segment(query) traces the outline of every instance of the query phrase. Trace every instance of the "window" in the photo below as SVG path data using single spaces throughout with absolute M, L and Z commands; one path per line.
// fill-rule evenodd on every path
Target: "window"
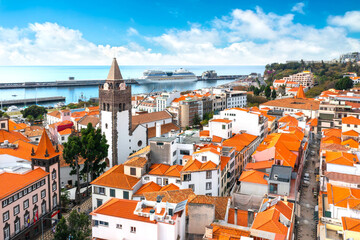
M 226 129 L 226 125 L 222 125 L 222 129 Z
M 129 199 L 129 192 L 127 191 L 123 191 L 123 199 Z
M 122 224 L 116 224 L 116 228 L 121 229 L 122 229 Z
M 108 129 L 108 124 L 106 122 L 105 126 L 105 129 Z
M 350 127 L 350 124 L 347 124 L 347 127 Z
M 56 193 L 53 197 L 53 207 L 56 207 L 57 205 L 57 197 Z
M 130 232 L 132 233 L 136 233 L 136 227 L 131 227 Z
M 107 227 L 109 226 L 109 223 L 104 221 L 99 221 L 99 225 Z
M 139 141 L 138 142 L 137 144 L 139 148 L 140 147 L 142 146 L 142 141 L 141 140 Z
M 20 207 L 21 206 L 17 205 L 14 207 L 14 216 L 16 216 L 20 211 Z
M 28 208 L 29 206 L 29 200 L 25 200 L 23 204 L 24 210 Z
M 99 225 L 99 221 L 97 220 L 93 220 L 93 226 L 97 226 L 96 227 Z
M 2 206 L 3 208 L 7 206 L 8 204 L 8 200 L 7 199 L 2 202 Z
M 3 222 L 7 222 L 5 221 L 9 220 L 9 211 L 5 211 L 7 212 L 3 213 Z
M 24 224 L 25 226 L 29 226 L 30 224 L 30 216 L 27 210 L 24 216 Z
M 61 140 L 64 141 L 65 139 L 64 135 L 63 137 L 62 135 Z
M 130 175 L 131 175 L 135 176 L 136 174 L 136 168 L 131 167 L 130 170 Z
M 203 162 L 207 161 L 207 156 L 202 156 L 202 160 Z
M 176 156 L 176 149 L 173 153 L 173 156 Z
M 10 238 L 10 227 L 8 223 L 4 228 L 4 240 L 9 240 Z
M 156 180 L 158 185 L 162 185 L 162 178 L 159 178 L 158 176 L 157 180 Z
M 18 194 L 15 194 L 13 197 L 15 202 L 18 198 Z
M 204 195 L 208 196 L 212 196 L 212 193 L 207 193 Z
M 38 195 L 36 194 L 32 197 L 33 203 L 34 205 L 38 200 Z
M 183 181 L 190 181 L 191 179 L 191 174 L 184 174 L 183 177 Z
M 191 188 L 194 192 L 195 190 L 195 185 L 193 184 L 189 184 L 189 188 Z
M 44 200 L 41 205 L 41 212 L 43 216 L 46 212 L 46 203 Z
M 45 198 L 46 194 L 46 190 L 42 190 L 41 193 L 41 197 L 42 199 Z
M 211 179 L 212 177 L 212 171 L 206 171 L 206 179 Z
M 105 195 L 105 188 L 101 187 L 94 187 L 94 193 L 96 194 Z
M 20 199 L 23 195 L 23 192 L 22 191 L 18 193 Z
M 169 208 L 168 210 L 168 214 L 171 216 L 173 216 L 173 209 Z
M 206 185 L 206 190 L 211 190 L 212 186 L 212 183 L 211 182 L 207 182 Z
M 163 185 L 168 185 L 168 178 L 164 178 L 163 181 Z
M 188 150 L 180 150 L 180 155 L 190 155 L 190 151 Z
M 110 189 L 110 197 L 115 197 L 115 189 Z
M 144 180 L 148 181 L 150 179 L 149 176 L 145 176 L 144 179 Z
M 55 181 L 52 185 L 52 190 L 55 191 L 57 190 L 57 185 Z
M 17 218 L 14 223 L 14 225 L 15 233 L 19 233 L 20 231 L 20 220 L 21 219 Z
M 103 202 L 103 200 L 101 199 L 96 199 L 97 201 L 97 208 L 101 206 Z

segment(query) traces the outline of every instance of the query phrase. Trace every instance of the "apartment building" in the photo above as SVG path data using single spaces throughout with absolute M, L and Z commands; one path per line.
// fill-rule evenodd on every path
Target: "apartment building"
M 283 80 L 287 81 L 294 82 L 298 83 L 305 88 L 311 88 L 314 84 L 314 77 L 312 72 L 308 71 L 304 71 L 299 73 L 291 75 L 288 77 L 284 77 Z
M 247 103 L 247 93 L 244 91 L 237 91 L 231 90 L 233 91 L 226 91 L 226 108 L 242 107 L 246 107 Z
M 195 117 L 199 117 L 200 119 L 199 110 L 199 104 L 197 100 L 191 98 L 180 102 L 179 105 L 179 125 L 181 128 L 185 128 L 194 124 L 194 121 Z
M 171 91 L 173 92 L 162 92 L 160 96 L 156 98 L 156 111 L 162 111 L 164 110 L 171 105 L 171 102 L 175 99 L 180 97 L 180 92 L 176 91 Z

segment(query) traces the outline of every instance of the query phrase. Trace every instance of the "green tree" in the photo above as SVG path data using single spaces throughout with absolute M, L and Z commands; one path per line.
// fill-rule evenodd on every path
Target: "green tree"
M 266 86 L 265 90 L 265 94 L 266 98 L 268 98 L 269 99 L 271 95 L 271 89 L 269 85 L 267 86 Z
M 254 95 L 257 96 L 260 94 L 260 89 L 256 87 L 255 87 L 254 91 Z
M 277 94 L 275 89 L 273 89 L 271 95 L 272 99 L 276 99 Z
M 340 79 L 337 83 L 336 81 L 335 88 L 338 90 L 345 90 L 353 87 L 353 81 L 348 77 L 347 77 Z
M 24 118 L 26 118 L 30 115 L 35 119 L 36 119 L 40 116 L 38 115 L 43 115 L 47 113 L 47 110 L 43 107 L 35 105 L 31 105 L 33 106 L 28 107 L 23 110 L 21 110 L 21 112 Z
M 63 217 L 62 217 L 56 226 L 56 232 L 55 230 L 54 240 L 64 240 L 69 238 L 70 232 L 66 222 L 66 219 Z
M 199 114 L 195 114 L 194 118 L 193 119 L 193 126 L 195 126 L 200 125 L 201 120 L 199 116 L 197 115 Z
M 60 199 L 61 205 L 65 210 L 68 206 L 70 202 L 70 195 L 69 191 L 63 188 L 62 187 L 61 192 Z
M 93 180 L 102 174 L 107 166 L 105 161 L 103 161 L 108 155 L 108 150 L 109 146 L 105 137 L 102 133 L 100 129 L 95 129 L 90 122 L 86 128 L 81 129 L 81 134 L 80 138 L 81 146 L 81 157 L 85 160 L 84 165 L 80 173 L 85 176 L 87 181 L 87 185 L 89 185 L 90 180 Z
M 81 155 L 81 151 L 82 149 L 80 137 L 77 135 L 71 135 L 66 143 L 62 144 L 64 145 L 63 154 L 63 158 L 65 159 L 66 163 L 68 163 L 72 169 L 70 173 L 70 175 L 72 175 L 76 174 L 77 178 L 75 200 L 76 202 L 80 202 L 80 170 L 79 159 Z
M 80 213 L 75 210 L 73 210 L 70 214 L 68 218 L 68 226 L 70 234 L 72 238 L 73 239 L 80 240 L 84 240 L 88 239 L 91 235 L 91 229 L 90 220 L 88 216 L 84 213 Z

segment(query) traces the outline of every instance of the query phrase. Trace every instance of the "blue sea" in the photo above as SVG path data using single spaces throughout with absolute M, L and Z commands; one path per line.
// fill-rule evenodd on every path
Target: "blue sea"
M 17 82 L 38 82 L 47 81 L 66 80 L 70 77 L 74 77 L 77 80 L 106 79 L 110 66 L 0 66 L 0 83 Z M 80 98 L 87 99 L 94 97 L 98 97 L 98 87 L 93 86 L 87 87 L 60 87 L 40 88 L 12 89 L 0 90 L 0 101 L 8 100 L 57 96 L 62 96 L 66 97 L 66 103 L 77 102 Z M 205 70 L 215 70 L 220 75 L 246 75 L 254 72 L 263 74 L 265 66 L 119 66 L 124 79 L 141 77 L 144 70 L 150 69 L 157 70 L 172 71 L 181 67 L 193 72 L 197 75 L 201 75 Z M 201 81 L 190 83 L 185 83 L 181 82 L 171 83 L 132 85 L 132 94 L 147 93 L 151 91 L 169 91 L 176 90 L 181 91 L 198 89 L 220 85 L 230 81 L 225 80 L 219 81 Z

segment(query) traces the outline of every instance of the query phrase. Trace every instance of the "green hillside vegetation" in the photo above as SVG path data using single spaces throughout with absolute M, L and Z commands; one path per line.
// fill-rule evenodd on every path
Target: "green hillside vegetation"
M 315 63 L 307 64 L 303 61 L 302 61 L 298 63 L 274 63 L 266 65 L 264 75 L 267 79 L 268 84 L 270 84 L 276 79 L 281 79 L 284 77 L 301 72 L 305 70 L 310 70 L 314 74 L 315 82 L 316 86 L 312 88 L 306 92 L 306 96 L 311 98 L 319 95 L 323 91 L 332 88 L 343 89 L 347 89 L 351 86 L 346 78 L 343 79 L 343 74 L 347 72 L 355 72 L 360 77 L 360 66 L 355 63 L 331 63 L 331 64 L 322 62 L 320 63 Z M 337 83 L 340 81 L 341 79 L 341 83 Z

